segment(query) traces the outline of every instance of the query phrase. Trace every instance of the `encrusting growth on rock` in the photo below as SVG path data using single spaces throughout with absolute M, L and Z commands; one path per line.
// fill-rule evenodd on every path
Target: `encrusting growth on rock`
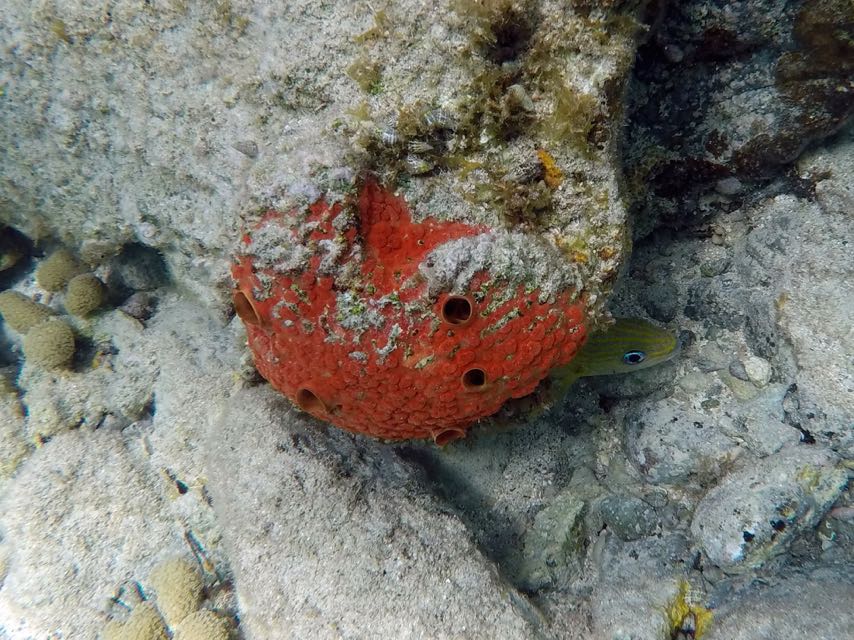
M 679 582 L 677 594 L 667 608 L 666 613 L 670 629 L 670 638 L 692 638 L 698 640 L 704 636 L 712 624 L 713 616 L 712 612 L 700 604 L 693 602 L 689 584 L 684 579 Z

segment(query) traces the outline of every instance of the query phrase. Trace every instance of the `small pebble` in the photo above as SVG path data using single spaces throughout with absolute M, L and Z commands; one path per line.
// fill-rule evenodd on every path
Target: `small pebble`
M 697 371 L 687 373 L 678 382 L 679 387 L 687 393 L 696 393 L 709 388 L 713 381 L 709 374 L 704 373 Z
M 157 228 L 154 224 L 146 222 L 140 222 L 137 226 L 137 233 L 138 237 L 144 240 L 149 241 L 153 241 L 156 236 L 158 232 Z
M 608 528 L 620 539 L 626 541 L 636 540 L 654 534 L 658 526 L 659 521 L 652 507 L 640 499 L 632 496 L 618 495 L 610 495 L 603 499 L 599 506 L 600 513 Z
M 728 358 L 727 354 L 723 351 L 719 345 L 713 342 L 708 342 L 700 347 L 697 360 L 697 365 L 701 371 L 706 372 L 716 371 L 722 369 L 727 366 Z
M 523 86 L 518 84 L 515 84 L 508 87 L 504 101 L 511 112 L 520 110 L 527 112 L 535 112 L 535 105 Z
M 740 360 L 736 359 L 731 362 L 728 369 L 730 374 L 736 378 L 743 381 L 750 381 L 744 365 Z
M 667 506 L 669 502 L 668 496 L 666 490 L 658 488 L 660 489 L 655 489 L 647 494 L 644 499 L 647 504 L 656 509 L 661 509 Z
M 102 419 L 98 428 L 118 432 L 125 428 L 129 423 L 127 419 L 112 413 L 107 413 Z
M 773 371 L 769 362 L 761 357 L 755 356 L 751 356 L 745 360 L 744 367 L 747 378 L 755 385 L 760 388 L 765 387 L 770 382 Z
M 232 146 L 236 150 L 247 157 L 255 159 L 258 155 L 258 144 L 251 140 L 243 140 L 235 142 Z
M 120 310 L 142 322 L 144 322 L 152 316 L 156 308 L 157 301 L 155 296 L 147 292 L 142 291 L 132 294 L 119 308 Z
M 728 371 L 724 372 L 723 371 L 718 374 L 721 380 L 731 391 L 736 398 L 741 401 L 747 401 L 756 397 L 759 392 L 756 386 L 746 381 L 743 381 L 731 375 Z
M 643 278 L 649 282 L 660 282 L 664 276 L 670 272 L 669 261 L 664 258 L 657 258 L 649 261 L 643 268 Z
M 715 186 L 715 190 L 722 195 L 730 196 L 739 193 L 743 187 L 742 183 L 736 177 L 728 177 L 718 181 Z
M 716 341 L 724 337 L 724 333 L 720 327 L 713 325 L 705 327 L 706 331 L 705 336 L 706 339 L 712 341 Z M 725 361 L 724 365 L 727 363 Z
M 162 286 L 169 281 L 169 271 L 163 255 L 155 249 L 138 243 L 132 243 L 124 246 L 121 252 L 110 260 L 107 281 L 108 288 L 114 295 L 127 296 L 136 291 L 150 291 Z
M 680 349 L 684 351 L 692 347 L 696 342 L 697 338 L 696 334 L 692 331 L 687 329 L 683 329 L 679 331 L 677 338 Z

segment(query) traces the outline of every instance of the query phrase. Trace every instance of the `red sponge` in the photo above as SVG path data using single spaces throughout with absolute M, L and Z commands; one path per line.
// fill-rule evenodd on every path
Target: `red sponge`
M 494 414 L 506 400 L 530 394 L 553 367 L 569 362 L 586 337 L 584 307 L 568 290 L 549 303 L 540 303 L 538 293 L 485 270 L 476 274 L 464 289 L 430 295 L 427 281 L 418 268 L 437 246 L 461 238 L 489 232 L 483 227 L 431 219 L 413 223 L 405 201 L 371 182 L 362 187 L 356 204 L 316 202 L 306 209 L 285 213 L 270 211 L 245 236 L 233 269 L 235 307 L 246 326 L 257 370 L 300 408 L 339 427 L 387 439 L 433 438 L 441 445 L 464 435 L 475 420 Z

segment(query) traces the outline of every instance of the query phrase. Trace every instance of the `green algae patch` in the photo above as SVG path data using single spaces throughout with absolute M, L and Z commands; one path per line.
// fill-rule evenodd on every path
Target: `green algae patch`
M 371 94 L 378 94 L 381 90 L 381 65 L 376 61 L 363 57 L 358 59 L 349 66 L 346 71 L 348 76 L 365 92 Z

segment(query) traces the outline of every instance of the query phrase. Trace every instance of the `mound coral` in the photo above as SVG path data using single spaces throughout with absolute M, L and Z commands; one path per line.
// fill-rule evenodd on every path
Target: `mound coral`
M 303 410 L 342 428 L 392 440 L 432 437 L 441 445 L 464 435 L 473 422 L 496 412 L 506 400 L 530 394 L 553 367 L 568 362 L 586 337 L 586 308 L 580 285 L 559 254 L 553 255 L 536 237 L 428 217 L 416 223 L 405 201 L 370 181 L 359 188 L 358 197 L 330 203 L 322 199 L 301 210 L 286 212 L 269 211 L 243 237 L 233 269 L 235 309 L 247 327 L 249 343 L 259 372 Z
M 53 309 L 36 301 L 21 293 L 16 291 L 7 290 L 0 293 L 0 315 L 9 326 L 18 333 L 25 334 L 32 328 L 54 315 Z
M 75 276 L 71 279 L 67 286 L 64 306 L 70 314 L 80 317 L 89 316 L 103 304 L 105 297 L 104 285 L 94 274 L 86 273 Z
M 13 231 L 11 229 L 0 226 L 0 272 L 13 267 L 17 264 L 24 254 L 24 250 Z
M 108 623 L 101 635 L 102 640 L 168 640 L 169 636 L 163 621 L 154 605 L 148 602 L 143 602 L 135 607 L 127 621 L 123 622 L 112 621 Z
M 134 606 L 129 617 L 125 621 L 113 620 L 108 622 L 101 634 L 102 640 L 188 640 L 226 640 L 230 637 L 232 625 L 228 618 L 211 610 L 200 608 L 205 598 L 204 579 L 194 564 L 183 557 L 174 557 L 162 561 L 156 565 L 148 576 L 148 581 L 156 594 L 156 601 L 145 600 Z
M 36 270 L 35 275 L 37 283 L 45 290 L 51 292 L 61 291 L 74 276 L 82 273 L 84 269 L 75 256 L 66 249 L 58 249 L 43 260 Z
M 175 628 L 173 640 L 227 640 L 230 636 L 230 626 L 227 619 L 212 611 L 203 609 L 189 615 Z
M 149 577 L 151 585 L 156 593 L 158 606 L 164 618 L 170 626 L 174 626 L 200 607 L 203 594 L 203 585 L 202 578 L 195 566 L 185 559 L 181 558 L 174 558 L 162 562 L 153 569 Z
M 33 366 L 49 370 L 69 368 L 73 359 L 75 351 L 75 337 L 70 325 L 64 320 L 60 318 L 49 318 L 32 328 L 25 336 L 23 342 L 23 352 L 27 363 Z

